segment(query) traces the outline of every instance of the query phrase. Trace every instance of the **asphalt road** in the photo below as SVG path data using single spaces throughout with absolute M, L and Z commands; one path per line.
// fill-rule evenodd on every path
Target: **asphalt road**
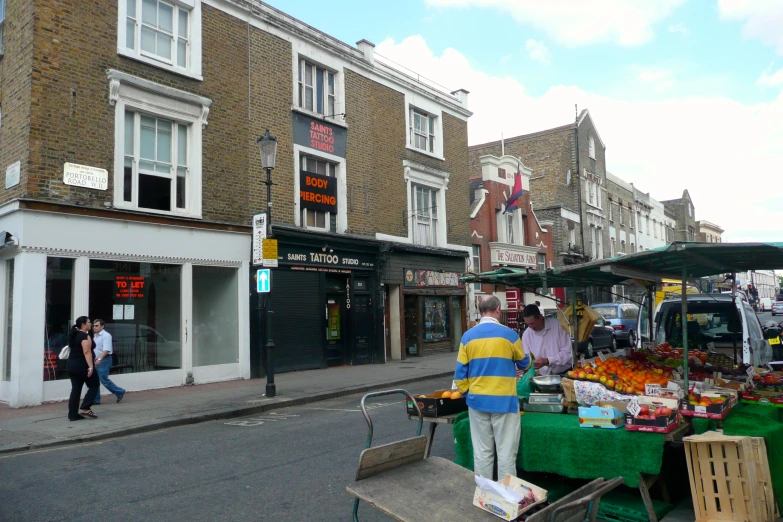
M 359 408 L 361 394 L 292 408 L 282 409 L 240 419 L 216 421 L 94 443 L 0 456 L 0 518 L 4 521 L 164 520 L 168 522 L 205 520 L 218 521 L 266 520 L 271 521 L 350 521 L 353 499 L 345 490 L 355 475 L 359 455 L 365 443 L 368 428 Z M 370 413 L 375 427 L 374 445 L 414 436 L 416 422 L 407 420 L 403 395 L 368 400 L 374 405 Z M 432 455 L 453 459 L 455 450 L 450 426 L 437 429 Z M 451 386 L 450 379 L 440 379 L 405 385 L 409 393 L 425 393 Z M 361 521 L 385 521 L 392 520 L 363 504 L 359 512 Z

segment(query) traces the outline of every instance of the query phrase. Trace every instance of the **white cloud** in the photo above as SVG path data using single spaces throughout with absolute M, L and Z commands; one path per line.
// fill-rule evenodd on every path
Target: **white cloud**
M 449 7 L 466 7 L 471 6 L 496 8 L 510 13 L 519 24 L 532 26 L 544 31 L 560 43 L 567 45 L 574 46 L 604 42 L 612 42 L 627 46 L 645 43 L 653 37 L 653 25 L 669 16 L 685 0 L 606 0 L 597 1 L 572 0 L 426 0 L 429 5 Z
M 718 5 L 721 17 L 725 19 L 743 22 L 743 36 L 750 38 L 757 39 L 766 45 L 775 47 L 778 54 L 783 55 L 783 15 L 783 3 L 779 0 L 719 0 Z
M 541 63 L 544 65 L 549 65 L 551 61 L 549 49 L 546 46 L 542 41 L 537 41 L 529 38 L 526 42 L 525 47 L 531 60 Z
M 779 69 L 776 71 L 772 71 L 772 65 L 769 66 L 760 76 L 756 81 L 756 85 L 764 87 L 779 87 L 783 86 L 783 68 Z
M 680 34 L 684 36 L 690 35 L 690 30 L 685 26 L 681 24 L 673 24 L 668 27 L 669 33 Z
M 653 66 L 642 66 L 637 65 L 631 66 L 631 70 L 637 79 L 643 83 L 650 85 L 653 90 L 657 92 L 661 92 L 670 89 L 675 86 L 676 82 L 674 74 L 672 70 L 666 68 Z
M 581 109 L 589 108 L 607 148 L 607 169 L 659 200 L 678 198 L 687 187 L 694 200 L 697 218 L 712 221 L 727 229 L 726 238 L 732 241 L 782 239 L 779 225 L 783 220 L 783 209 L 778 202 L 779 168 L 783 159 L 783 94 L 772 102 L 746 105 L 724 97 L 675 99 L 660 101 L 634 102 L 609 98 L 569 85 L 554 85 L 542 96 L 531 96 L 515 78 L 491 76 L 472 66 L 459 51 L 448 49 L 436 57 L 419 35 L 397 42 L 386 40 L 377 47 L 378 52 L 451 88 L 464 88 L 470 91 L 470 107 L 474 114 L 469 123 L 469 143 L 475 144 L 498 140 L 502 132 L 506 138 L 564 125 L 574 120 L 574 103 Z

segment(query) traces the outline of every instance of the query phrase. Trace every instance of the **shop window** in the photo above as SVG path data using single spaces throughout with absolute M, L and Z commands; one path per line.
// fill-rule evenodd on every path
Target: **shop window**
M 184 75 L 200 79 L 201 69 L 201 0 L 178 0 L 174 1 L 154 0 L 119 0 L 118 47 L 119 54 Z
M 45 327 L 44 369 L 43 376 L 44 380 L 68 379 L 64 360 L 60 360 L 58 356 L 61 349 L 68 344 L 69 329 L 74 319 L 72 312 L 72 294 L 74 259 L 70 258 L 64 258 L 48 257 L 46 274 Z
M 335 115 L 336 92 L 335 73 L 311 63 L 304 59 L 300 59 L 298 70 L 298 103 L 300 108 L 330 117 Z
M 114 362 L 114 371 L 120 373 L 131 373 L 181 368 L 182 355 L 181 336 L 181 267 L 177 265 L 91 260 L 89 295 L 91 317 L 103 319 L 106 324 L 106 330 L 113 336 Z
M 3 380 L 10 381 L 11 377 L 11 368 L 13 321 L 14 280 L 15 259 L 6 260 L 6 293 L 5 297 L 6 311 L 5 338 L 3 358 Z
M 238 318 L 237 269 L 228 267 L 193 266 L 193 295 L 192 299 L 193 321 L 193 366 L 201 366 L 234 363 L 238 363 Z
M 302 171 L 333 177 L 337 177 L 337 164 L 311 156 L 301 155 L 300 160 Z M 331 230 L 332 213 L 310 209 L 302 209 L 302 218 L 301 222 L 308 228 L 327 230 Z
M 424 317 L 424 340 L 440 340 L 450 338 L 448 297 L 423 297 Z
M 438 217 L 437 190 L 423 186 L 414 184 L 412 187 L 412 205 L 414 225 L 414 243 L 419 245 L 428 246 L 438 246 Z

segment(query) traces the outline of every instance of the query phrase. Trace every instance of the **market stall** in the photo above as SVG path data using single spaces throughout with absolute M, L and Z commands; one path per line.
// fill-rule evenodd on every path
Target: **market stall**
M 715 274 L 731 274 L 751 269 L 783 269 L 783 244 L 732 244 L 672 243 L 666 247 L 601 261 L 541 272 L 503 268 L 487 273 L 466 275 L 462 280 L 530 289 L 560 287 L 610 286 L 634 281 L 646 284 L 650 298 L 660 280 L 675 278 L 682 281 L 681 305 L 677 327 L 682 330 L 678 346 L 650 345 L 632 350 L 627 359 L 581 361 L 563 382 L 569 389 L 542 397 L 530 397 L 530 401 L 558 401 L 558 393 L 563 393 L 562 408 L 554 407 L 551 413 L 523 413 L 518 467 L 525 472 L 548 472 L 571 478 L 622 477 L 626 485 L 639 488 L 651 521 L 659 516 L 649 496 L 649 486 L 661 472 L 665 446 L 678 443 L 687 434 L 721 427 L 724 434 L 762 438 L 771 451 L 764 453 L 766 462 L 756 464 L 769 472 L 777 499 L 783 498 L 783 427 L 776 415 L 783 403 L 783 375 L 760 364 L 760 354 L 770 346 L 763 340 L 740 339 L 741 360 L 689 347 L 688 327 L 700 319 L 688 315 L 687 280 Z M 473 467 L 469 425 L 465 414 L 453 421 L 458 465 Z M 648 317 L 652 317 L 652 299 L 648 300 Z M 593 457 L 594 447 L 599 449 L 599 458 Z M 569 414 L 553 413 L 568 409 Z

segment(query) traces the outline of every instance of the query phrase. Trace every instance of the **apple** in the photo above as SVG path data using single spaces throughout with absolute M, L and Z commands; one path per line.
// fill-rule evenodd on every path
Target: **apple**
M 567 374 L 568 378 L 570 378 L 572 379 L 576 377 L 576 375 L 574 371 L 568 371 Z
M 609 388 L 613 388 L 615 386 L 615 382 L 613 379 L 609 378 L 606 382 L 606 386 Z
M 641 405 L 640 408 L 640 414 L 645 415 L 649 415 L 649 411 L 650 409 L 648 405 Z
M 669 416 L 672 414 L 672 410 L 671 409 L 667 407 L 663 407 L 662 409 L 661 407 L 661 414 L 668 417 Z
M 607 377 L 602 375 L 599 379 L 599 380 L 602 384 L 606 384 L 608 379 L 607 378 Z

